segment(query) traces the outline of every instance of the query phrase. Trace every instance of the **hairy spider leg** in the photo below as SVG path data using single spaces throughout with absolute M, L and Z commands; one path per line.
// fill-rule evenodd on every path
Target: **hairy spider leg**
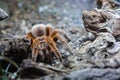
M 46 57 L 48 59 L 48 61 L 50 60 L 50 61 L 52 61 L 51 55 L 50 55 L 50 51 L 48 51 L 49 49 L 48 43 L 46 43 L 45 39 L 43 41 L 40 41 L 41 45 L 40 45 L 42 49 L 42 50 L 40 50 L 40 54 L 42 58 L 42 61 L 44 61 Z M 45 36 L 41 36 L 45 38 Z M 41 54 L 42 54 L 42 55 Z
M 61 57 L 62 58 L 58 50 L 54 40 L 53 40 L 57 33 L 58 35 L 58 32 L 57 31 L 53 31 L 52 33 L 52 28 L 48 26 L 47 28 L 46 26 L 46 36 L 50 37 L 46 39 L 48 44 L 49 44 L 50 47 L 53 52 L 58 53 L 54 55 L 58 58 L 60 57 L 60 61 L 61 59 L 62 61 Z M 53 36 L 53 37 L 52 38 L 52 36 Z
M 46 49 L 44 43 L 44 41 L 40 41 L 39 48 L 38 46 L 39 50 L 39 55 L 41 56 L 41 60 L 44 61 L 45 57 L 44 53 L 43 52 L 44 49 Z M 40 37 L 39 36 L 39 38 L 40 38 Z
M 50 36 L 52 32 L 52 28 L 48 26 L 47 28 L 46 26 L 46 36 Z
M 32 34 L 31 32 L 28 32 L 26 37 L 32 41 L 33 44 L 33 41 L 35 38 Z
M 32 60 L 35 61 L 36 61 L 39 51 L 38 45 L 39 46 L 38 44 L 40 44 L 38 39 L 36 39 L 33 41 L 32 50 Z
M 71 48 L 64 39 L 64 38 L 59 35 L 58 32 L 59 31 L 54 31 L 51 36 L 53 40 L 55 38 L 56 38 L 62 42 L 64 45 L 65 43 L 66 49 L 67 47 L 70 52 L 73 50 Z
M 39 53 L 42 57 L 42 60 L 44 60 L 44 53 L 42 51 L 46 49 L 47 49 L 44 44 L 45 42 L 44 38 L 45 39 L 42 35 L 42 37 L 39 37 L 34 40 L 32 46 L 32 57 L 35 62 Z
M 58 33 L 57 31 L 53 31 L 53 33 L 47 38 L 49 39 L 46 39 L 49 44 L 49 45 L 53 52 L 57 53 L 56 58 L 57 56 L 57 54 L 62 62 L 62 57 L 58 50 L 55 42 L 54 39 Z

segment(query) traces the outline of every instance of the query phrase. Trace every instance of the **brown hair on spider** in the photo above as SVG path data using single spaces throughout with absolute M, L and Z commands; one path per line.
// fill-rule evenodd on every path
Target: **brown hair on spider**
M 65 44 L 66 47 L 70 50 L 71 50 L 70 46 L 69 46 L 62 36 L 60 35 L 58 30 L 53 28 L 52 27 L 52 26 L 48 24 L 49 25 L 40 24 L 36 24 L 38 25 L 34 25 L 31 30 L 31 31 L 27 33 L 27 38 L 30 39 L 31 39 L 32 43 L 31 42 L 32 56 L 32 60 L 35 61 L 36 61 L 38 55 L 41 55 L 41 58 L 39 58 L 43 61 L 47 61 L 46 60 L 51 62 L 53 59 L 53 55 L 58 59 L 61 61 L 62 61 L 62 56 L 60 52 L 59 51 L 56 41 L 59 40 L 63 43 L 61 44 Z

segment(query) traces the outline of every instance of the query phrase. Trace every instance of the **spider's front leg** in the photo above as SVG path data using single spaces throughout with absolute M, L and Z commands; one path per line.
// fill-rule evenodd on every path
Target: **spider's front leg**
M 33 40 L 36 38 L 31 34 L 33 33 L 29 32 L 26 34 L 26 38 L 30 39 L 33 43 Z
M 51 61 L 50 57 L 52 55 L 49 55 L 50 53 L 48 49 L 49 49 L 48 46 L 48 45 L 45 40 L 41 41 L 40 40 L 39 50 L 40 48 L 39 53 L 41 59 L 39 59 L 43 61 L 43 62 L 47 60 L 49 60 L 46 62 Z
M 57 48 L 56 43 L 51 39 L 46 41 L 48 42 L 51 52 L 53 52 L 57 59 L 61 59 L 59 60 L 62 61 L 62 56 L 59 52 Z
M 45 41 L 40 41 L 41 37 L 36 38 L 33 42 L 32 47 L 32 60 L 35 61 L 36 61 L 38 55 L 40 52 L 40 55 L 45 56 L 42 54 L 42 50 L 46 48 L 44 47 L 43 42 Z
M 37 57 L 39 52 L 39 48 L 38 48 L 40 44 L 39 41 L 38 37 L 37 39 L 34 40 L 32 46 L 32 60 L 36 62 Z
M 54 41 L 55 39 L 60 40 L 64 45 L 65 43 L 65 45 L 68 50 L 68 51 L 72 53 L 72 49 L 62 36 L 59 36 L 61 35 L 57 32 L 63 32 L 61 31 L 56 29 L 56 31 L 55 29 L 51 36 L 51 37 Z
M 37 38 L 33 41 L 32 48 L 32 60 L 34 61 L 38 60 L 37 59 L 38 54 L 40 56 L 40 60 L 44 62 L 46 58 L 51 61 L 51 58 L 48 58 L 52 55 L 49 56 L 49 53 L 47 47 L 48 49 L 48 44 L 45 39 L 47 38 L 44 36 L 42 36 Z
M 65 45 L 68 50 L 68 51 L 72 53 L 72 49 L 69 45 L 65 40 L 65 39 L 58 34 L 56 34 L 56 38 L 62 42 L 64 45 L 65 43 Z

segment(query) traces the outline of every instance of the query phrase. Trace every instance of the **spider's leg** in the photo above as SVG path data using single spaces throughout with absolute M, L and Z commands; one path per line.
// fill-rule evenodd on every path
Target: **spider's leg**
M 48 42 L 49 44 L 50 49 L 51 47 L 51 51 L 53 51 L 53 52 L 58 59 L 60 59 L 60 61 L 62 61 L 62 57 L 58 50 L 56 45 L 54 41 L 52 40 Z
M 69 44 L 65 41 L 63 37 L 61 37 L 58 33 L 56 36 L 58 40 L 59 40 L 64 44 L 65 44 L 66 47 L 69 51 L 70 52 L 73 53 L 71 52 L 72 50 L 72 49 Z
M 53 42 L 50 41 L 52 40 L 47 39 L 46 41 L 50 48 L 50 52 L 55 52 L 55 50 L 53 46 Z M 60 57 L 56 54 L 54 55 L 58 58 Z
M 48 49 L 46 49 L 44 50 L 45 60 L 46 62 L 50 62 L 51 60 L 50 59 L 50 55 L 49 57 L 50 53 L 49 54 Z
M 58 31 L 54 30 L 50 36 L 53 40 L 54 39 L 58 33 Z
M 29 32 L 26 34 L 26 38 L 30 39 L 33 43 L 33 40 L 36 38 L 31 34 L 33 33 Z
M 52 33 L 51 38 L 54 40 L 56 38 L 61 41 L 61 42 L 65 44 L 65 45 L 69 50 L 71 53 L 72 49 L 69 45 L 64 39 L 64 38 L 59 35 L 57 30 L 56 30 Z
M 32 60 L 35 61 L 36 59 L 35 55 L 37 50 L 36 44 L 32 45 Z
M 51 55 L 49 50 L 46 50 L 46 53 L 48 57 L 49 62 L 53 61 L 52 60 L 52 55 Z
M 42 61 L 44 61 L 44 56 L 42 44 L 44 43 L 40 43 L 38 47 L 39 48 L 39 52 L 38 52 L 40 56 Z
M 43 36 L 39 38 L 40 45 L 39 46 L 39 53 L 41 57 L 41 60 L 44 61 L 45 60 L 45 56 L 44 51 L 45 50 L 47 49 L 45 45 L 45 36 Z
M 39 46 L 40 45 L 39 42 L 38 38 L 33 41 L 32 50 L 32 60 L 35 61 L 36 61 L 39 51 L 38 45 Z
M 41 36 L 43 37 L 39 37 L 41 38 L 40 41 L 40 45 L 39 49 L 40 49 L 41 60 L 44 61 L 46 60 L 44 59 L 46 59 L 50 60 L 49 56 L 50 57 L 49 55 L 48 46 L 47 40 L 46 42 L 47 37 L 45 36 Z M 51 57 L 51 59 L 52 59 L 52 58 Z
M 44 63 L 45 57 L 45 56 L 42 50 L 40 50 L 39 53 L 41 57 L 41 59 Z
M 43 45 L 43 49 L 45 56 L 45 60 L 46 58 L 47 62 L 51 62 L 52 60 L 52 58 L 50 55 L 49 47 L 47 43 L 44 43 Z M 51 59 L 49 58 L 51 57 Z
M 46 26 L 46 36 L 50 36 L 52 31 L 52 28 L 48 26 L 47 28 Z
M 44 45 L 46 49 L 43 50 L 45 50 L 45 54 L 47 58 L 48 61 L 51 62 L 53 57 L 52 56 L 50 49 L 49 43 L 46 42 Z

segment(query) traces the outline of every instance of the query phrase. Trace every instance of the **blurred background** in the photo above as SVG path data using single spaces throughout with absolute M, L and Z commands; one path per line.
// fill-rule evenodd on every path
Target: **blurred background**
M 31 29 L 32 25 L 39 23 L 43 23 L 47 24 L 49 23 L 53 25 L 53 26 L 57 28 L 71 27 L 78 26 L 76 27 L 81 27 L 82 25 L 82 21 L 81 17 L 82 11 L 86 10 L 90 10 L 96 7 L 96 3 L 95 0 L 0 0 L 0 8 L 4 9 L 9 15 L 9 18 L 1 22 L 0 23 L 0 37 L 13 37 L 17 35 L 24 35 Z

